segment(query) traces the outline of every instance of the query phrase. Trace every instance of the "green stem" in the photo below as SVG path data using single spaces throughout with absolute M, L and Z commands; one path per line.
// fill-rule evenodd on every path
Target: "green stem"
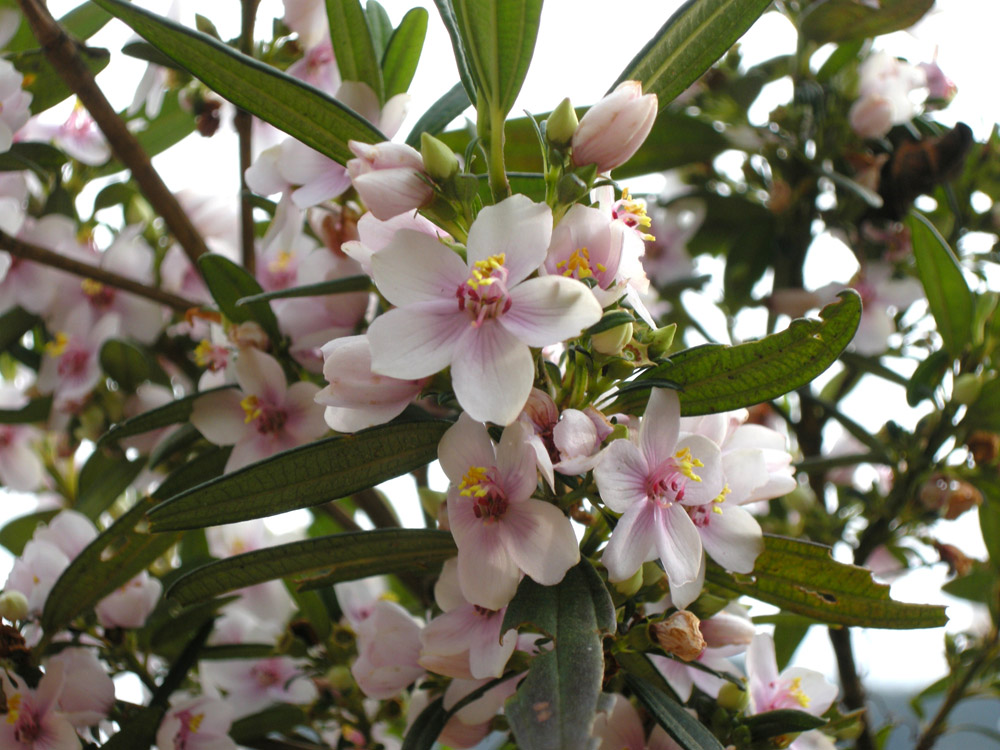
M 488 144 L 488 158 L 487 167 L 489 178 L 489 182 L 494 202 L 498 202 L 511 195 L 511 190 L 506 173 L 504 155 L 505 119 L 503 113 L 488 103 L 485 96 L 480 92 L 477 115 L 479 136 Z

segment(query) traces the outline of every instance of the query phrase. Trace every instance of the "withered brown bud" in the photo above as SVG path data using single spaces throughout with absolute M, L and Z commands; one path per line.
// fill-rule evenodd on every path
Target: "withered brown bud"
M 954 520 L 967 511 L 982 504 L 983 497 L 980 491 L 972 485 L 959 479 L 948 496 L 944 518 L 948 520 Z
M 983 496 L 977 488 L 963 480 L 938 473 L 931 476 L 921 487 L 918 494 L 919 501 L 928 511 L 938 511 L 946 520 L 954 520 L 967 511 L 983 503 Z
M 939 511 L 946 506 L 951 483 L 948 477 L 942 474 L 934 474 L 925 482 L 921 486 L 918 493 L 918 498 L 921 504 L 929 511 Z
M 706 646 L 706 642 L 700 631 L 700 621 L 693 613 L 682 610 L 661 621 L 650 624 L 650 633 L 657 642 L 666 652 L 674 655 L 684 661 L 692 661 L 701 655 Z
M 960 549 L 950 544 L 935 542 L 934 545 L 939 555 L 941 561 L 946 563 L 950 574 L 960 577 L 964 577 L 970 573 L 973 566 L 974 560 L 965 555 Z
M 976 465 L 980 466 L 993 463 L 1000 454 L 1000 435 L 987 431 L 977 430 L 972 432 L 966 440 L 966 444 Z

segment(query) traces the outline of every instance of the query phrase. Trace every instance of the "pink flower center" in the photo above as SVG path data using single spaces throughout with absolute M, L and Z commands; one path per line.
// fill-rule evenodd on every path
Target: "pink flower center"
M 90 303 L 94 308 L 100 311 L 104 311 L 111 307 L 115 298 L 115 291 L 114 289 L 92 279 L 87 278 L 81 282 L 81 288 L 87 296 Z
M 21 743 L 30 745 L 42 735 L 42 728 L 36 711 L 29 705 L 23 705 L 20 693 L 15 693 L 7 699 L 7 714 L 6 719 L 8 724 L 14 724 L 14 739 Z
M 476 615 L 486 620 L 490 619 L 496 615 L 499 614 L 500 610 L 496 610 L 488 609 L 479 605 L 474 605 L 474 611 Z
M 260 401 L 257 396 L 252 395 L 243 399 L 240 403 L 246 415 L 245 423 L 253 423 L 259 434 L 270 434 L 278 432 L 282 429 L 287 421 L 288 415 L 286 410 L 278 406 Z
M 58 373 L 61 377 L 68 378 L 79 376 L 83 374 L 87 367 L 90 357 L 90 353 L 81 349 L 73 349 L 66 352 L 60 357 L 57 369 Z
M 472 466 L 463 478 L 459 486 L 460 496 L 472 498 L 474 504 L 473 511 L 476 517 L 487 523 L 497 522 L 502 519 L 506 512 L 509 503 L 506 495 L 497 480 L 497 471 L 495 467 L 480 467 Z
M 703 528 L 709 525 L 712 521 L 712 514 L 722 515 L 723 511 L 722 504 L 725 500 L 726 496 L 731 493 L 729 486 L 725 485 L 721 493 L 711 503 L 695 506 L 686 506 L 686 509 L 694 524 L 699 528 Z
M 182 723 L 174 737 L 174 747 L 178 750 L 188 750 L 192 735 L 196 734 L 204 718 L 204 713 L 193 714 L 190 709 L 185 709 L 176 715 L 177 719 Z
M 688 481 L 703 481 L 693 471 L 694 467 L 703 467 L 703 463 L 692 456 L 688 448 L 683 448 L 672 457 L 655 468 L 646 479 L 646 494 L 649 499 L 665 508 L 670 506 L 675 502 L 682 502 L 685 494 Z
M 0 425 L 0 449 L 5 448 L 13 443 L 14 439 L 14 430 L 6 425 Z
M 280 683 L 281 679 L 279 675 L 273 667 L 269 664 L 255 665 L 251 670 L 251 674 L 259 687 L 264 688 L 270 687 Z
M 505 255 L 502 253 L 474 263 L 469 277 L 456 291 L 459 309 L 468 312 L 473 326 L 480 326 L 486 319 L 498 317 L 509 310 L 511 303 L 507 282 L 509 272 L 504 265 Z

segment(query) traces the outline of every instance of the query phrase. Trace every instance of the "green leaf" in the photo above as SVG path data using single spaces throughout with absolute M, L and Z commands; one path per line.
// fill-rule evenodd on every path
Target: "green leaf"
M 188 71 L 235 105 L 257 116 L 341 164 L 354 157 L 346 143 L 351 139 L 369 143 L 387 140 L 376 128 L 347 107 L 326 94 L 273 68 L 240 53 L 210 37 L 120 0 L 91 0 L 121 20 Z
M 457 27 L 477 91 L 481 92 L 493 111 L 500 117 L 505 116 L 514 104 L 530 64 L 537 36 L 542 5 L 542 0 L 451 0 Z
M 279 578 L 298 577 L 297 583 L 307 590 L 379 574 L 432 571 L 457 553 L 450 533 L 434 530 L 398 529 L 377 529 L 333 535 L 265 548 L 206 564 L 179 578 L 167 592 L 167 596 L 183 605 L 204 601 L 225 593 Z
M 942 586 L 942 591 L 954 597 L 989 605 L 996 601 L 999 580 L 991 559 L 990 564 L 984 563 L 977 563 L 971 572 L 967 575 L 953 579 Z
M 962 421 L 962 427 L 968 430 L 979 429 L 995 432 L 1000 432 L 1000 377 L 994 376 L 983 383 L 978 396 L 974 403 L 969 407 Z
M 471 103 L 477 102 L 477 90 L 471 74 L 469 61 L 457 23 L 452 0 L 434 0 L 443 24 L 448 32 L 452 45 L 461 84 L 464 88 Z
M 631 673 L 626 673 L 625 678 L 626 683 L 639 700 L 650 712 L 662 728 L 685 750 L 723 750 L 722 744 L 695 718 L 688 714 L 682 705 L 644 680 Z
M 58 19 L 59 24 L 64 28 L 69 35 L 79 40 L 85 40 L 92 36 L 104 26 L 112 18 L 109 14 L 89 2 L 85 2 L 68 12 Z M 21 23 L 14 36 L 5 45 L 5 52 L 16 52 L 38 47 L 38 43 L 32 32 L 29 24 L 22 19 Z
M 167 551 L 177 541 L 177 534 L 151 534 L 143 528 L 145 515 L 154 502 L 146 497 L 118 519 L 83 550 L 68 566 L 54 585 L 46 601 L 40 622 L 46 634 L 50 636 L 62 629 L 76 616 L 93 607 L 96 603 L 146 568 Z
M 867 569 L 834 561 L 829 547 L 808 542 L 765 534 L 765 549 L 757 559 L 753 573 L 749 575 L 730 574 L 713 564 L 709 564 L 706 580 L 730 590 L 780 607 L 783 611 L 796 613 L 829 624 L 899 629 L 938 627 L 948 622 L 943 606 L 903 603 L 892 600 L 889 595 L 889 587 L 875 582 Z
M 372 41 L 377 57 L 383 58 L 389 40 L 393 32 L 391 20 L 382 5 L 375 0 L 368 0 L 365 5 L 366 18 Z
M 908 28 L 921 19 L 932 8 L 933 0 L 881 0 L 875 7 L 855 0 L 815 0 L 802 14 L 799 21 L 799 31 L 803 36 L 820 44 L 873 37 Z
M 36 142 L 19 142 L 13 144 L 8 151 L 0 155 L 0 171 L 22 171 L 29 168 L 43 179 L 47 179 L 51 176 L 60 172 L 69 158 L 59 149 L 46 143 Z
M 644 93 L 656 93 L 661 110 L 696 80 L 738 40 L 770 5 L 770 0 L 688 0 L 668 20 L 629 64 L 611 88 L 626 80 L 641 81 Z
M 169 377 L 151 355 L 142 348 L 133 343 L 117 339 L 110 339 L 104 343 L 100 351 L 99 360 L 103 371 L 114 380 L 126 392 L 133 392 L 143 383 L 150 380 L 163 385 L 170 385 Z
M 424 708 L 409 728 L 404 738 L 401 750 L 432 750 L 449 717 L 449 712 L 443 708 L 443 697 L 438 697 Z
M 0 352 L 6 351 L 19 342 L 26 332 L 30 330 L 40 321 L 39 317 L 20 308 L 15 306 L 0 315 Z
M 742 724 L 750 729 L 752 740 L 757 742 L 781 735 L 813 730 L 826 724 L 826 720 L 802 711 L 787 709 L 780 709 L 757 714 L 747 717 Z
M 108 739 L 106 743 L 101 746 L 103 750 L 142 750 L 152 747 L 155 741 L 156 735 L 167 709 L 167 704 L 160 706 L 152 706 L 144 708 L 137 713 L 129 716 L 127 720 L 120 722 L 120 730 Z
M 600 321 L 584 331 L 583 335 L 592 335 L 616 328 L 623 325 L 636 322 L 636 319 L 628 312 L 624 310 L 612 310 L 604 314 Z
M 74 509 L 95 521 L 132 483 L 146 464 L 145 458 L 130 461 L 123 455 L 114 455 L 97 448 L 89 457 L 80 471 L 77 496 Z
M 358 0 L 325 0 L 332 44 L 336 61 L 342 80 L 363 82 L 371 88 L 382 105 L 386 101 L 381 70 L 364 10 Z
M 948 244 L 929 220 L 919 213 L 912 212 L 905 222 L 910 229 L 913 251 L 919 276 L 928 300 L 928 304 L 946 348 L 953 356 L 959 356 L 971 340 L 975 301 L 966 281 L 958 261 Z
M 365 274 L 346 277 L 312 284 L 256 294 L 236 299 L 236 306 L 240 307 L 259 302 L 264 302 L 274 299 L 319 296 L 355 292 L 367 292 L 373 289 L 371 278 Z
M 296 726 L 307 723 L 305 712 L 298 706 L 287 703 L 281 703 L 271 706 L 259 712 L 234 721 L 228 733 L 231 738 L 238 744 L 250 744 L 253 740 L 264 737 L 272 732 L 288 732 Z
M 214 254 L 205 254 L 198 259 L 198 266 L 213 298 L 225 316 L 235 323 L 254 321 L 261 325 L 273 342 L 280 341 L 281 335 L 274 312 L 266 301 L 251 302 L 242 306 L 237 303 L 240 299 L 262 294 L 263 290 L 254 277 L 245 269 L 222 255 Z
M 32 49 L 8 55 L 7 58 L 25 78 L 22 88 L 32 94 L 31 109 L 32 115 L 36 115 L 63 101 L 73 93 L 47 60 L 42 49 Z M 93 74 L 101 72 L 110 62 L 110 53 L 104 49 L 82 47 L 79 51 L 81 58 Z
M 604 666 L 602 637 L 615 629 L 614 606 L 604 584 L 588 561 L 584 559 L 566 573 L 561 582 L 553 586 L 542 586 L 527 577 L 523 578 L 504 616 L 501 632 L 526 626 L 551 638 L 554 648 L 535 656 L 527 675 L 506 705 L 506 713 L 519 747 L 525 750 L 540 748 L 580 748 L 588 746 L 591 729 L 600 698 Z
M 811 627 L 811 622 L 804 618 L 799 618 L 794 615 L 789 615 L 787 619 L 776 623 L 773 635 L 778 670 L 783 670 L 789 663 L 792 657 Z
M 425 8 L 412 8 L 404 17 L 390 38 L 382 60 L 382 71 L 385 89 L 385 100 L 407 91 L 415 73 L 425 39 L 428 21 L 428 14 Z
M 118 113 L 128 122 L 137 124 L 145 122 L 145 126 L 135 132 L 136 139 L 150 157 L 160 154 L 194 132 L 196 124 L 195 115 L 180 104 L 179 92 L 171 91 L 166 94 L 159 113 L 156 118 L 147 122 L 143 110 L 129 116 L 126 112 Z M 127 168 L 119 161 L 113 158 L 108 163 L 96 170 L 96 176 L 107 176 L 120 172 Z
M 1000 481 L 984 479 L 974 482 L 984 496 L 984 502 L 980 504 L 978 510 L 980 526 L 985 546 L 989 554 L 989 561 L 994 570 L 1000 571 Z
M 47 420 L 51 409 L 52 401 L 52 396 L 43 396 L 31 400 L 23 408 L 12 410 L 0 409 L 0 423 L 7 424 L 28 424 Z
M 215 447 L 186 462 L 169 474 L 160 485 L 152 494 L 153 498 L 159 501 L 163 501 L 205 482 L 220 476 L 224 473 L 225 466 L 232 451 L 232 445 L 223 447 Z
M 194 401 L 204 395 L 236 386 L 227 385 L 195 393 L 125 420 L 113 426 L 103 435 L 99 439 L 97 445 L 98 449 L 112 444 L 124 438 L 187 421 L 191 413 Z
M 950 354 L 943 349 L 931 352 L 924 360 L 917 365 L 906 387 L 906 399 L 909 406 L 914 407 L 925 399 L 933 399 L 935 390 L 940 384 L 945 374 L 950 368 L 953 360 Z
M 450 424 L 442 421 L 391 423 L 350 435 L 325 439 L 290 450 L 194 488 L 159 505 L 150 515 L 154 530 L 161 531 L 201 527 L 275 515 L 290 510 L 312 506 L 349 495 L 425 465 L 436 458 L 438 443 Z
M 16 558 L 22 554 L 25 546 L 32 537 L 38 524 L 49 522 L 60 510 L 41 511 L 18 517 L 11 520 L 0 530 L 0 544 L 8 550 Z
M 432 135 L 439 135 L 453 120 L 461 115 L 471 104 L 470 98 L 460 82 L 454 86 L 434 103 L 421 117 L 414 126 L 405 142 L 412 147 L 419 149 L 422 133 L 426 132 Z M 470 139 L 466 133 L 465 144 Z
M 667 380 L 678 384 L 682 415 L 689 416 L 721 412 L 744 407 L 772 399 L 807 384 L 830 366 L 852 339 L 861 315 L 861 298 L 851 289 L 840 293 L 840 301 L 827 306 L 820 313 L 821 320 L 797 319 L 784 331 L 759 340 L 732 346 L 713 344 L 696 347 L 674 354 L 668 362 L 645 371 L 611 406 L 611 410 L 637 414 L 644 408 L 648 395 L 644 386 L 647 380 Z

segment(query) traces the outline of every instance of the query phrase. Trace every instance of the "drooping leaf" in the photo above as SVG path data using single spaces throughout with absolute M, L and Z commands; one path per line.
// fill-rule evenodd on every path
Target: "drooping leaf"
M 640 701 L 650 712 L 662 728 L 685 750 L 724 750 L 722 745 L 703 724 L 689 714 L 682 705 L 663 692 L 633 673 L 626 673 L 626 683 Z
M 341 164 L 353 157 L 346 143 L 351 139 L 371 143 L 387 140 L 375 127 L 326 94 L 273 68 L 240 53 L 210 37 L 120 0 L 92 0 L 121 20 L 188 71 L 235 105 L 257 116 Z
M 123 421 L 113 426 L 103 435 L 99 439 L 97 445 L 98 449 L 112 444 L 124 438 L 187 421 L 190 416 L 195 400 L 210 393 L 235 387 L 231 385 L 227 385 L 192 394 Z
M 781 607 L 782 611 L 795 613 L 829 624 L 898 629 L 938 627 L 948 622 L 943 606 L 903 603 L 890 599 L 889 587 L 875 582 L 867 569 L 834 561 L 829 547 L 808 542 L 765 534 L 765 549 L 757 559 L 753 573 L 749 575 L 730 574 L 713 564 L 709 564 L 706 580 L 727 589 Z
M 52 396 L 42 396 L 33 399 L 19 409 L 0 409 L 0 424 L 24 424 L 46 421 L 51 410 Z
M 119 384 L 121 388 L 127 392 L 133 392 L 146 381 L 153 381 L 162 385 L 169 385 L 169 378 L 152 355 L 134 343 L 118 339 L 110 339 L 102 345 L 99 356 L 99 361 L 104 372 Z
M 64 627 L 76 616 L 90 608 L 115 589 L 121 586 L 150 565 L 176 542 L 177 536 L 173 534 L 150 534 L 144 527 L 144 515 L 154 503 L 149 497 L 141 500 L 103 532 L 74 559 L 55 583 L 46 601 L 40 622 L 46 634 L 53 634 Z
M 644 93 L 656 93 L 661 110 L 696 80 L 744 34 L 770 4 L 770 0 L 688 0 L 667 21 L 629 64 L 611 88 L 626 80 L 641 81 Z
M 135 479 L 146 464 L 145 459 L 129 460 L 123 455 L 110 454 L 101 449 L 96 449 L 88 458 L 80 472 L 77 496 L 74 509 L 95 521 L 128 487 Z
M 814 0 L 799 19 L 799 30 L 802 35 L 820 44 L 873 37 L 908 28 L 921 19 L 932 8 L 933 0 L 881 0 L 876 6 L 853 0 Z
M 964 277 L 958 261 L 948 244 L 929 220 L 919 213 L 912 212 L 905 222 L 910 230 L 914 256 L 919 276 L 927 298 L 929 307 L 948 352 L 957 357 L 970 342 L 975 308 L 975 300 Z
M 827 723 L 824 719 L 802 711 L 787 709 L 779 709 L 753 715 L 746 718 L 742 724 L 750 729 L 752 740 L 757 742 L 781 735 L 801 732 L 816 729 Z
M 41 511 L 14 518 L 0 529 L 0 544 L 8 550 L 15 557 L 22 555 L 25 546 L 32 537 L 38 524 L 49 522 L 60 510 Z
M 424 708 L 409 728 L 404 738 L 401 750 L 432 750 L 436 743 L 438 737 L 446 724 L 448 713 L 443 706 L 443 697 L 438 697 Z
M 541 586 L 525 576 L 505 614 L 501 632 L 525 625 L 552 638 L 553 648 L 536 656 L 515 695 L 506 703 L 506 713 L 519 747 L 528 750 L 547 748 L 588 748 L 591 729 L 600 698 L 604 666 L 602 636 L 613 631 L 615 624 L 614 606 L 605 585 L 585 558 L 568 571 L 561 582 L 553 586 Z
M 419 149 L 421 133 L 426 132 L 432 135 L 439 135 L 453 120 L 461 115 L 471 104 L 470 98 L 461 83 L 454 86 L 434 103 L 415 124 L 405 142 L 412 147 Z
M 41 49 L 30 49 L 7 56 L 8 60 L 24 75 L 23 89 L 32 94 L 31 113 L 36 115 L 63 101 L 73 93 L 53 67 L 49 63 Z M 94 75 L 100 72 L 109 64 L 111 54 L 105 49 L 82 47 L 78 49 L 82 60 Z
M 386 102 L 381 69 L 375 49 L 365 13 L 359 0 L 325 0 L 332 44 L 339 72 L 343 80 L 363 82 L 369 86 L 378 98 L 380 103 Z
M 213 298 L 221 310 L 231 321 L 238 323 L 253 321 L 259 324 L 274 343 L 282 338 L 275 315 L 267 301 L 250 302 L 244 305 L 237 304 L 240 299 L 262 294 L 263 290 L 258 282 L 246 269 L 221 255 L 215 254 L 205 254 L 198 259 L 198 266 Z
M 209 563 L 181 577 L 169 589 L 168 596 L 183 605 L 204 601 L 225 593 L 274 579 L 294 577 L 305 590 L 373 575 L 434 570 L 457 553 L 450 533 L 433 530 L 401 529 L 377 529 L 320 537 L 261 549 Z
M 689 416 L 727 411 L 748 406 L 775 398 L 808 383 L 829 367 L 852 339 L 860 319 L 861 299 L 852 289 L 840 293 L 840 301 L 827 306 L 820 313 L 820 319 L 797 319 L 785 330 L 762 339 L 733 346 L 714 344 L 695 347 L 673 355 L 668 362 L 650 369 L 625 386 L 611 407 L 613 411 L 640 413 L 648 399 L 648 381 L 666 380 L 678 384 L 682 414 Z
M 317 296 L 364 291 L 371 291 L 373 287 L 370 276 L 365 275 L 356 275 L 347 277 L 296 287 L 262 293 L 236 299 L 236 306 L 241 307 L 245 305 L 277 299 Z
M 407 12 L 390 38 L 382 60 L 382 74 L 384 79 L 385 95 L 386 100 L 396 95 L 407 91 L 412 80 L 422 51 L 428 23 L 428 14 L 425 8 L 414 8 Z
M 270 732 L 286 732 L 306 722 L 306 715 L 301 707 L 287 703 L 278 703 L 258 712 L 234 721 L 228 733 L 231 738 L 239 744 L 252 744 L 253 740 L 266 737 Z
M 307 507 L 349 495 L 427 464 L 436 458 L 438 443 L 450 424 L 440 421 L 389 423 L 354 434 L 322 440 L 287 451 L 191 489 L 159 505 L 151 514 L 153 528 L 158 531 L 203 527 L 275 515 L 290 510 Z

